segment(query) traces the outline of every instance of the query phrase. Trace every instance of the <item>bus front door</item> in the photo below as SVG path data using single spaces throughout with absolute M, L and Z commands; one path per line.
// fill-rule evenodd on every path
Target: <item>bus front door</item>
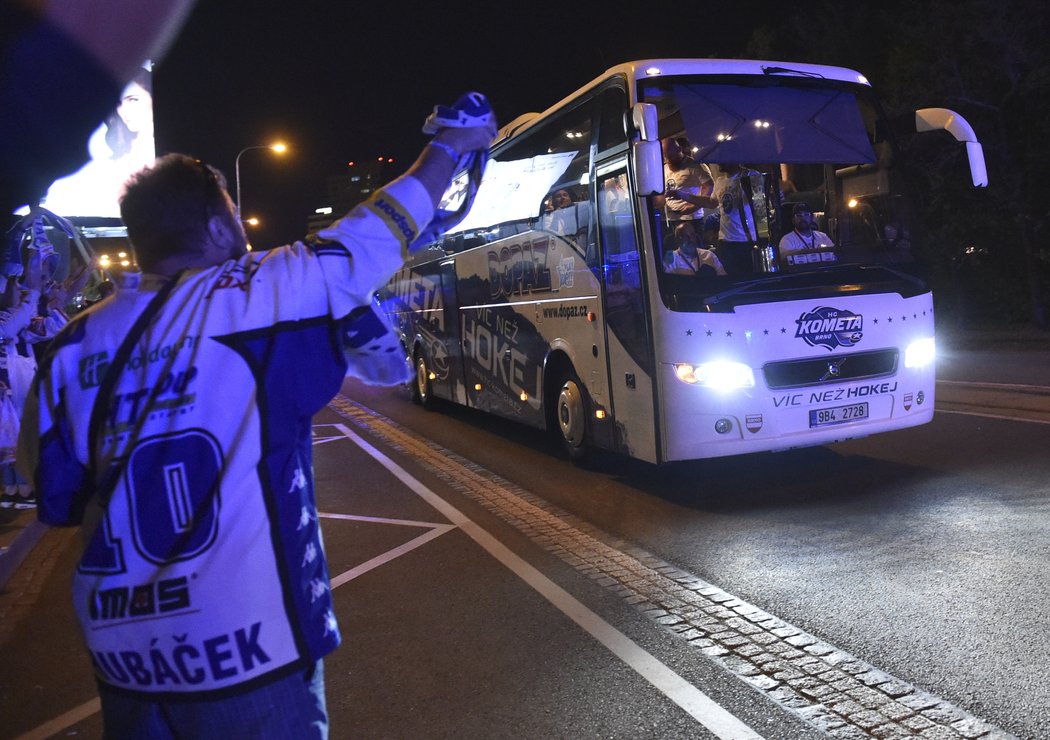
M 633 457 L 655 463 L 658 458 L 653 378 L 654 364 L 649 334 L 641 256 L 635 224 L 635 199 L 629 197 L 626 163 L 615 166 L 598 168 L 597 203 L 600 227 L 602 284 L 604 300 L 609 387 L 615 431 L 615 449 Z

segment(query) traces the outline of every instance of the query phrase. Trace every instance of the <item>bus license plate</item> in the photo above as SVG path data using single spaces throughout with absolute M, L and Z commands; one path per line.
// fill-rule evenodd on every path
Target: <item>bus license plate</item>
M 868 418 L 868 402 L 855 404 L 814 410 L 809 411 L 810 428 L 850 422 Z

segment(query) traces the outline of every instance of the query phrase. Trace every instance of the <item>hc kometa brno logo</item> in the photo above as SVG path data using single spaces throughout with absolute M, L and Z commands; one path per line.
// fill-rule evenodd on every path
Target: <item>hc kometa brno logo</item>
M 863 337 L 863 316 L 847 310 L 823 306 L 801 315 L 797 322 L 797 330 L 795 336 L 801 338 L 811 346 L 823 346 L 831 350 L 837 347 L 850 347 L 856 345 Z

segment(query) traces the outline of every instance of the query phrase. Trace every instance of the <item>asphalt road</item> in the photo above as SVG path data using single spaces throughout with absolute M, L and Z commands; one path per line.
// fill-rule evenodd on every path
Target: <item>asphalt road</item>
M 1008 357 L 970 352 L 945 359 L 937 402 L 950 406 L 925 427 L 824 448 L 659 468 L 603 456 L 585 469 L 553 458 L 539 433 L 456 408 L 425 413 L 399 393 L 346 384 L 346 398 L 315 420 L 315 464 L 326 542 L 344 644 L 326 663 L 332 737 L 732 737 L 748 730 L 768 738 L 903 736 L 905 730 L 934 737 L 1050 737 L 1046 567 L 1050 560 L 1050 463 L 1045 459 L 1050 425 L 1039 418 L 1049 359 L 1030 352 Z M 48 532 L 0 597 L 0 737 L 99 737 L 101 728 L 90 671 L 76 635 L 66 590 L 78 543 L 74 531 Z

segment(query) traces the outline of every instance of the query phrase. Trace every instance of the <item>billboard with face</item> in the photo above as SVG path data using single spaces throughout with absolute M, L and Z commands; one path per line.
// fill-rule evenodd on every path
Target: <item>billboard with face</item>
M 123 89 L 118 106 L 94 132 L 88 142 L 89 161 L 76 172 L 53 183 L 41 204 L 50 211 L 64 217 L 104 217 L 119 218 L 118 199 L 124 183 L 131 174 L 152 163 L 155 157 L 152 94 L 151 66 L 148 62 Z M 61 115 L 60 109 L 56 109 L 55 115 Z

